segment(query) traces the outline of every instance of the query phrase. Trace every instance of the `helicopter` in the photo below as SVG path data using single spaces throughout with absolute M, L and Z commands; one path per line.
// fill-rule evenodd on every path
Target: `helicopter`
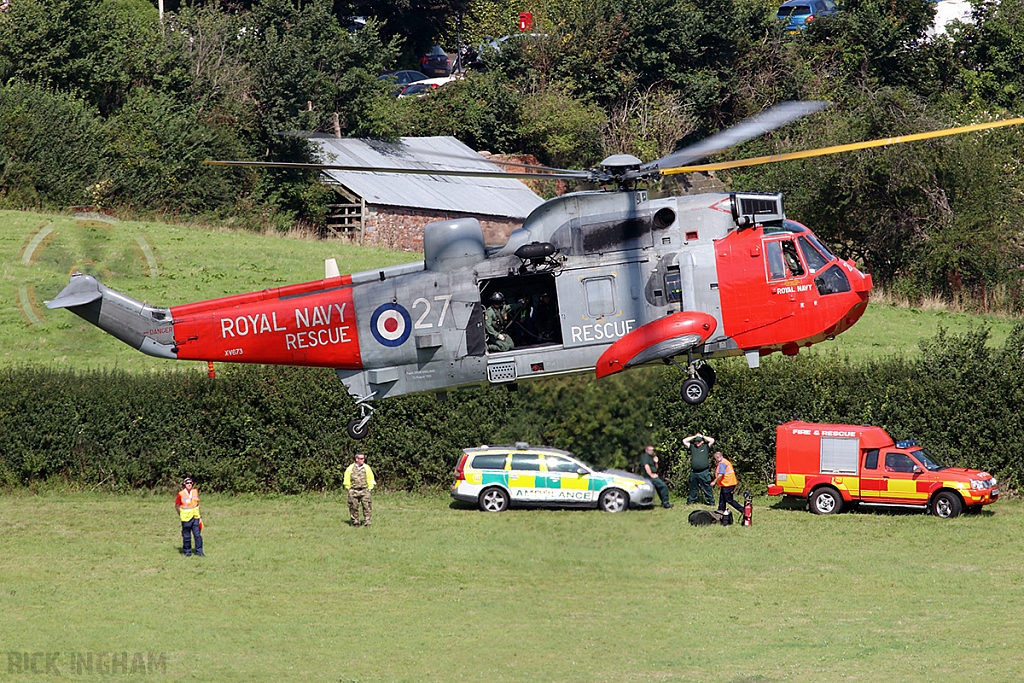
M 590 372 L 598 379 L 654 361 L 673 365 L 682 372 L 681 397 L 691 406 L 704 402 L 716 381 L 711 359 L 742 355 L 750 368 L 758 368 L 761 357 L 778 351 L 788 356 L 847 331 L 865 313 L 873 280 L 852 261 L 838 258 L 809 228 L 786 217 L 781 194 L 732 192 L 651 198 L 647 183 L 660 176 L 830 154 L 1024 122 L 1018 119 L 719 164 L 692 165 L 710 155 L 821 110 L 824 102 L 785 102 L 684 149 L 647 164 L 630 154 L 611 155 L 596 169 L 574 170 L 516 164 L 522 171 L 382 168 L 276 162 L 209 161 L 215 165 L 358 170 L 391 173 L 584 180 L 599 187 L 554 197 L 537 207 L 501 246 L 486 247 L 480 223 L 470 216 L 431 223 L 424 228 L 422 261 L 342 276 L 333 258 L 325 262 L 325 279 L 171 307 L 152 306 L 110 289 L 90 275 L 77 273 L 47 307 L 66 309 L 145 354 L 166 359 L 269 364 L 333 368 L 360 411 L 346 426 L 350 438 L 367 438 L 376 400 L 431 392 L 443 399 L 451 389 L 495 385 L 514 389 L 519 381 Z

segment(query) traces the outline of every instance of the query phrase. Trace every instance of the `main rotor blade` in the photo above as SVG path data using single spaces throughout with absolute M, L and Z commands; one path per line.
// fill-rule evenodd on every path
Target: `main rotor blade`
M 961 134 L 1002 127 L 1024 124 L 1024 117 L 914 134 L 807 150 L 718 163 L 675 167 L 661 170 L 661 175 L 671 175 L 683 173 L 723 170 L 766 164 L 780 161 L 809 158 L 836 154 L 870 148 L 879 147 Z
M 664 174 L 667 169 L 693 163 L 708 156 L 769 132 L 789 123 L 829 107 L 831 103 L 820 101 L 790 101 L 778 104 L 732 127 L 711 136 L 695 144 L 672 153 L 660 159 L 643 165 L 641 170 L 660 169 Z
M 573 171 L 522 173 L 498 171 L 481 171 L 450 169 L 426 169 L 383 167 L 374 167 L 343 165 L 304 163 L 274 162 L 219 161 L 210 160 L 201 162 L 205 165 L 284 169 L 360 171 L 371 173 L 385 173 L 466 177 L 536 179 L 559 179 L 586 180 L 590 175 L 585 171 Z
M 578 169 L 570 169 L 553 167 L 537 164 L 531 164 L 500 160 L 477 153 L 477 155 L 472 157 L 462 154 L 458 154 L 434 151 L 430 151 L 431 158 L 446 159 L 454 162 L 472 163 L 482 161 L 495 165 L 528 169 L 535 171 L 570 173 L 576 173 L 583 172 Z

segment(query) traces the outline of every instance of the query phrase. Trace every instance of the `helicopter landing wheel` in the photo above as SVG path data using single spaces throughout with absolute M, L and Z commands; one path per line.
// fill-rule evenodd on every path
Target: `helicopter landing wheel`
M 716 372 L 712 366 L 705 362 L 696 369 L 696 375 L 706 383 L 708 392 L 712 390 L 715 384 L 716 378 Z
M 359 440 L 366 439 L 370 432 L 368 420 L 358 418 L 349 421 L 346 428 L 347 433 L 352 439 Z
M 685 380 L 681 387 L 681 395 L 683 400 L 690 405 L 697 405 L 703 402 L 707 397 L 709 393 L 709 388 L 707 383 L 702 379 L 698 377 Z

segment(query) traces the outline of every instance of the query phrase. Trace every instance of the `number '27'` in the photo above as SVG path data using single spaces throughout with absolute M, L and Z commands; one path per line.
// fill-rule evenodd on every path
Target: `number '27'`
M 421 303 L 424 307 L 424 310 L 414 324 L 414 329 L 427 329 L 435 327 L 433 323 L 425 322 L 430 314 L 431 308 L 431 302 L 426 298 L 421 297 L 415 300 L 412 304 L 413 312 Z M 433 301 L 443 301 L 443 305 L 438 319 L 436 323 L 438 327 L 442 326 L 444 318 L 449 310 L 450 306 L 451 295 L 441 295 L 433 297 Z

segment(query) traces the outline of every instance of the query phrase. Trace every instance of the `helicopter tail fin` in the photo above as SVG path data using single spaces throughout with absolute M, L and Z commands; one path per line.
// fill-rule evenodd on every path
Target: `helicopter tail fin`
M 75 272 L 69 283 L 53 300 L 45 302 L 49 309 L 64 308 L 136 349 L 151 356 L 173 359 L 177 358 L 173 335 L 173 322 L 169 309 L 150 306 L 108 288 L 90 275 Z

